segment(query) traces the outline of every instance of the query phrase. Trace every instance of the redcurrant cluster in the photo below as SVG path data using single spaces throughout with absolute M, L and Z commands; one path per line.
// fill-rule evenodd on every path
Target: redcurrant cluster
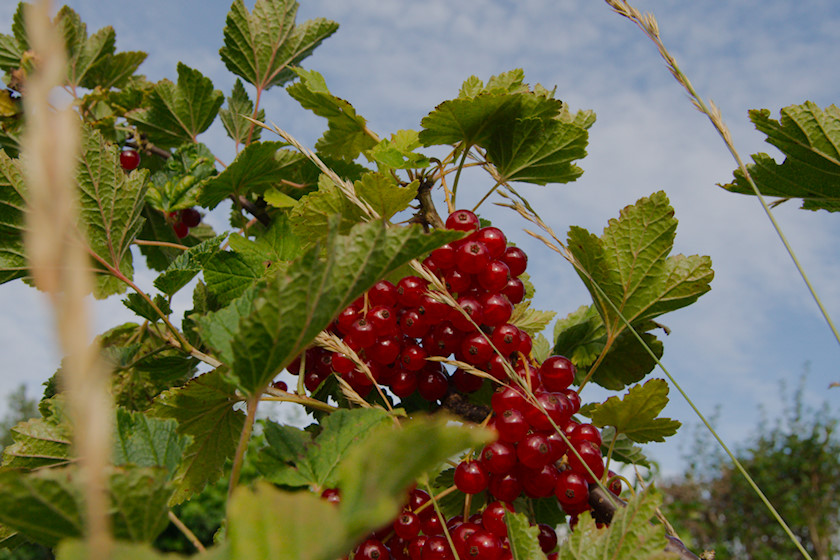
M 341 312 L 331 328 L 364 361 L 376 383 L 388 387 L 398 398 L 406 398 L 415 392 L 428 401 L 441 400 L 452 385 L 462 393 L 475 392 L 485 381 L 460 369 L 450 375 L 440 362 L 427 361 L 428 357 L 454 357 L 502 379 L 508 378 L 502 363 L 505 358 L 494 351 L 494 344 L 503 355 L 531 353 L 531 338 L 509 322 L 515 304 L 524 300 L 525 288 L 520 276 L 526 269 L 527 257 L 521 249 L 507 245 L 505 235 L 496 227 L 479 228 L 478 218 L 472 212 L 461 210 L 450 215 L 446 222 L 447 228 L 471 233 L 467 238 L 437 248 L 423 263 L 444 282 L 457 301 L 460 311 L 436 299 L 428 289 L 429 282 L 418 276 L 405 276 L 396 285 L 386 280 L 378 282 L 367 293 Z M 361 396 L 368 395 L 374 383 L 349 356 L 312 347 L 306 353 L 303 371 L 305 387 L 312 392 L 333 372 L 339 375 Z M 295 374 L 300 373 L 300 361 L 295 361 L 288 370 Z
M 392 523 L 368 536 L 354 551 L 354 560 L 454 560 L 455 556 L 445 534 L 444 528 L 428 493 L 417 488 L 409 493 L 409 498 L 402 511 Z M 464 520 L 462 515 L 453 516 L 446 520 L 445 525 L 459 558 L 482 560 L 508 560 L 512 558 L 505 519 L 505 510 L 514 511 L 511 505 L 497 500 L 487 504 L 482 511 Z M 553 528 L 544 524 L 539 524 L 539 545 L 551 560 L 556 559 L 557 535 Z M 329 501 L 339 503 L 340 497 L 335 489 L 328 489 L 321 496 Z
M 189 229 L 193 228 L 199 225 L 201 221 L 201 214 L 194 208 L 190 207 L 182 210 L 167 213 L 167 217 L 177 237 L 181 240 L 189 234 Z

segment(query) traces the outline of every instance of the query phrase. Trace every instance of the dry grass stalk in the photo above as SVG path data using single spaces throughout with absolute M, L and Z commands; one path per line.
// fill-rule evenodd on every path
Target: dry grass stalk
M 109 508 L 106 490 L 106 471 L 109 465 L 112 411 L 107 389 L 108 377 L 95 348 L 90 345 L 90 319 L 85 297 L 90 293 L 93 281 L 88 256 L 79 240 L 75 171 L 79 141 L 79 118 L 71 109 L 55 110 L 50 103 L 50 94 L 63 84 L 66 74 L 66 59 L 62 34 L 51 22 L 49 16 L 51 9 L 49 1 L 40 1 L 26 11 L 27 32 L 38 63 L 37 71 L 29 78 L 24 103 L 27 125 L 22 149 L 29 201 L 26 243 L 30 269 L 38 286 L 49 294 L 53 306 L 59 340 L 66 357 L 63 377 L 74 425 L 76 450 L 79 456 L 86 497 L 86 521 L 91 557 L 108 558 L 111 543 L 107 512 Z

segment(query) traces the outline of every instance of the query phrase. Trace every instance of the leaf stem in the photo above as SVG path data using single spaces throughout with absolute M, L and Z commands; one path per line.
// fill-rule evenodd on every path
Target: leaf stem
M 268 387 L 265 392 L 272 396 L 267 397 L 265 396 L 261 397 L 261 401 L 290 402 L 326 412 L 333 412 L 339 408 L 319 400 L 297 394 L 291 393 L 270 387 Z
M 249 397 L 246 401 L 247 412 L 245 421 L 236 450 L 231 471 L 228 492 L 228 500 L 229 500 L 235 488 L 238 484 L 245 453 L 247 449 L 256 415 L 256 412 L 260 399 L 258 395 Z
M 460 176 L 465 164 L 471 146 L 466 146 L 464 150 L 458 165 L 456 175 L 451 189 L 452 195 L 452 206 L 456 209 L 456 199 L 457 189 L 459 182 Z
M 175 514 L 172 510 L 168 510 L 168 516 L 171 521 L 201 554 L 205 554 L 206 550 L 202 543 L 196 536 Z
M 495 192 L 498 187 L 504 183 L 499 179 L 494 185 L 482 198 L 475 206 L 472 210 L 474 213 L 478 209 L 481 204 L 494 192 Z
M 602 362 L 604 360 L 612 345 L 613 339 L 609 337 L 606 342 L 604 347 L 594 363 L 590 367 L 586 375 L 577 390 L 579 395 L 583 388 L 586 385 Z
M 150 297 L 131 280 L 127 277 L 119 270 L 111 265 L 88 246 L 86 246 L 88 253 L 108 271 L 112 275 L 130 287 L 142 298 L 147 302 L 166 325 L 171 332 L 178 340 L 183 350 L 191 353 L 193 348 L 180 331 L 172 325 L 168 318 L 158 307 Z
M 142 246 L 152 246 L 172 248 L 180 250 L 185 251 L 189 249 L 187 246 L 180 244 L 168 242 L 145 240 L 135 239 L 133 242 L 134 244 Z

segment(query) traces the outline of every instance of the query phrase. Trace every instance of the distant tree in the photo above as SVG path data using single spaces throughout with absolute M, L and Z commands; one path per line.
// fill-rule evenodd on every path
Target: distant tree
M 826 403 L 819 409 L 805 408 L 801 386 L 790 395 L 790 405 L 783 410 L 773 411 L 776 421 L 762 421 L 755 434 L 736 455 L 791 528 L 805 548 L 815 559 L 826 560 L 839 557 L 838 532 L 840 528 L 840 439 L 837 432 L 838 420 Z M 687 472 L 681 477 L 664 485 L 666 515 L 674 522 L 680 535 L 696 549 L 715 550 L 717 560 L 733 558 L 757 560 L 798 557 L 798 552 L 787 536 L 729 460 L 704 436 L 698 434 L 692 448 Z

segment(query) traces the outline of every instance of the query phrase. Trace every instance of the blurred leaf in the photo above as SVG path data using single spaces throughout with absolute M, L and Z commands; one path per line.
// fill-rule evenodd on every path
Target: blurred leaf
M 508 538 L 510 545 L 510 549 L 514 560 L 544 560 L 546 557 L 539 544 L 539 528 L 535 525 L 530 525 L 527 517 L 523 514 L 505 510 L 505 521 L 508 531 Z
M 184 452 L 191 440 L 190 436 L 176 434 L 178 423 L 172 419 L 164 420 L 147 416 L 139 412 L 132 412 L 119 407 L 116 412 L 116 418 L 113 461 L 115 465 L 132 464 L 143 467 L 161 467 L 170 475 L 174 473 L 181 461 Z
M 664 552 L 667 542 L 664 525 L 650 523 L 661 500 L 655 488 L 649 487 L 628 502 L 626 506 L 617 510 L 609 527 L 604 529 L 597 528 L 595 522 L 587 512 L 579 517 L 579 523 L 560 547 L 558 560 L 600 560 L 604 558 L 620 558 L 624 560 L 663 560 L 676 558 L 675 554 Z
M 296 172 L 305 158 L 302 154 L 296 151 L 280 149 L 287 144 L 281 142 L 265 141 L 249 144 L 239 153 L 236 158 L 222 173 L 206 182 L 199 197 L 200 204 L 211 209 L 230 196 L 243 196 L 258 195 L 273 187 Z
M 634 327 L 652 320 L 659 315 L 689 305 L 709 290 L 713 274 L 709 257 L 675 255 L 668 257 L 673 245 L 677 223 L 666 195 L 660 191 L 625 208 L 618 219 L 612 219 L 600 238 L 579 227 L 572 227 L 569 232 L 568 248 L 575 260 L 578 273 L 592 296 L 599 313 L 604 320 L 608 341 L 613 341 L 626 327 L 621 315 Z
M 102 28 L 89 37 L 87 33 L 87 28 L 75 11 L 65 5 L 61 8 L 56 16 L 58 26 L 64 36 L 68 57 L 67 80 L 72 87 L 81 86 L 91 89 L 99 84 L 87 78 L 87 73 L 105 57 L 114 54 L 116 38 L 114 30 L 111 26 Z
M 112 544 L 110 560 L 182 560 L 188 557 L 179 554 L 163 553 L 144 543 L 132 543 L 117 541 Z M 61 542 L 55 550 L 55 559 L 60 560 L 89 560 L 92 556 L 92 552 L 88 550 L 88 545 L 86 541 L 74 539 L 68 539 Z M 201 556 L 202 560 L 230 560 L 230 556 L 225 543 L 208 549 L 206 553 Z
M 240 400 L 236 396 L 234 387 L 228 383 L 218 369 L 198 376 L 182 387 L 172 389 L 161 394 L 149 412 L 150 416 L 177 420 L 179 434 L 192 437 L 192 442 L 183 454 L 183 458 L 175 477 L 178 487 L 170 503 L 174 505 L 181 502 L 202 490 L 207 483 L 217 480 L 220 476 L 226 460 L 233 456 L 245 419 L 244 413 L 232 407 Z
M 309 492 L 290 493 L 279 490 L 266 482 L 258 482 L 254 489 L 239 486 L 234 493 L 229 506 L 227 537 L 231 558 L 261 560 L 333 560 L 348 552 L 355 543 L 343 526 L 338 509 L 332 504 Z
M 327 155 L 351 161 L 357 158 L 360 154 L 376 145 L 377 141 L 368 131 L 365 118 L 358 115 L 350 103 L 331 94 L 327 88 L 323 76 L 317 72 L 294 68 L 293 70 L 301 80 L 287 88 L 289 95 L 298 101 L 303 107 L 328 120 L 328 129 L 315 145 L 317 151 Z
M 260 90 L 283 84 L 294 78 L 291 67 L 299 65 L 324 40 L 337 30 L 338 24 L 322 18 L 307 21 L 300 25 L 295 24 L 298 3 L 293 0 L 257 0 L 250 14 L 243 0 L 234 0 L 227 17 L 224 32 L 224 45 L 220 50 L 221 58 L 230 71 L 246 80 Z
M 19 423 L 10 429 L 14 443 L 3 449 L 3 467 L 28 470 L 40 468 L 66 465 L 71 459 L 72 432 L 69 425 L 56 418 L 38 418 Z
M 408 185 L 404 186 L 399 185 L 393 177 L 377 173 L 368 173 L 355 183 L 356 192 L 367 203 L 384 219 L 389 220 L 394 214 L 408 208 L 410 204 L 417 196 L 418 181 L 414 181 Z
M 119 539 L 141 542 L 151 542 L 169 525 L 168 504 L 174 488 L 169 482 L 169 475 L 165 468 L 134 467 L 115 468 L 110 476 L 109 487 L 112 502 L 111 523 L 114 535 Z
M 227 107 L 220 109 L 219 114 L 221 120 L 229 137 L 238 144 L 243 144 L 260 141 L 262 128 L 254 125 L 242 116 L 254 117 L 261 122 L 265 121 L 265 109 L 261 109 L 253 116 L 254 106 L 247 93 L 241 80 L 237 78 L 234 84 L 231 95 L 227 99 Z M 252 136 L 248 138 L 249 132 Z
M 325 246 L 326 259 L 321 261 L 321 247 L 315 246 L 282 272 L 269 278 L 255 301 L 252 313 L 241 322 L 232 343 L 233 357 L 231 377 L 246 395 L 258 394 L 276 375 L 310 344 L 316 335 L 329 325 L 338 313 L 389 272 L 413 259 L 457 237 L 458 233 L 440 231 L 426 234 L 418 227 L 386 229 L 382 222 L 357 224 L 346 237 L 331 234 Z
M 350 535 L 356 538 L 361 537 L 372 529 L 382 526 L 397 515 L 405 500 L 409 486 L 421 475 L 437 467 L 444 461 L 462 451 L 491 441 L 493 437 L 491 431 L 455 424 L 448 418 L 438 415 L 403 421 L 400 426 L 384 425 L 377 429 L 359 445 L 354 446 L 338 467 L 338 472 L 342 494 L 340 506 L 341 517 Z M 393 464 L 398 464 L 401 468 L 394 468 Z
M 209 128 L 216 117 L 224 99 L 222 92 L 213 89 L 212 81 L 197 71 L 179 62 L 177 66 L 178 80 L 176 85 L 167 79 L 160 80 L 154 87 L 148 98 L 148 108 L 135 110 L 126 114 L 128 120 L 146 134 L 151 142 L 159 147 L 168 148 L 179 146 L 186 142 L 195 142 L 197 135 Z
M 107 144 L 99 132 L 84 128 L 82 139 L 82 157 L 76 174 L 81 196 L 80 220 L 90 247 L 100 258 L 129 279 L 133 278 L 133 264 L 130 246 L 140 231 L 143 224 L 141 213 L 143 209 L 147 175 L 144 170 L 137 170 L 127 175 L 119 165 L 118 148 Z M 125 291 L 127 286 L 112 276 L 98 275 L 94 296 L 100 298 Z
M 675 420 L 657 417 L 668 402 L 668 384 L 662 379 L 651 379 L 644 384 L 632 387 L 622 399 L 611 397 L 601 404 L 591 409 L 590 414 L 593 425 L 598 427 L 613 426 L 619 434 L 623 434 L 635 442 L 644 443 L 655 441 L 663 442 L 665 438 L 675 434 L 681 423 Z
M 814 103 L 809 101 L 799 105 L 792 105 L 781 109 L 781 117 L 779 121 L 771 119 L 769 109 L 751 110 L 748 115 L 758 130 L 768 136 L 766 141 L 780 150 L 785 156 L 783 163 L 778 165 L 767 153 L 753 154 L 753 163 L 746 166 L 762 195 L 785 198 L 802 198 L 802 209 L 815 210 L 823 209 L 832 212 L 840 211 L 840 117 L 840 110 L 834 104 L 822 110 Z M 739 169 L 734 171 L 735 181 L 721 186 L 732 192 L 751 195 L 755 193 Z

